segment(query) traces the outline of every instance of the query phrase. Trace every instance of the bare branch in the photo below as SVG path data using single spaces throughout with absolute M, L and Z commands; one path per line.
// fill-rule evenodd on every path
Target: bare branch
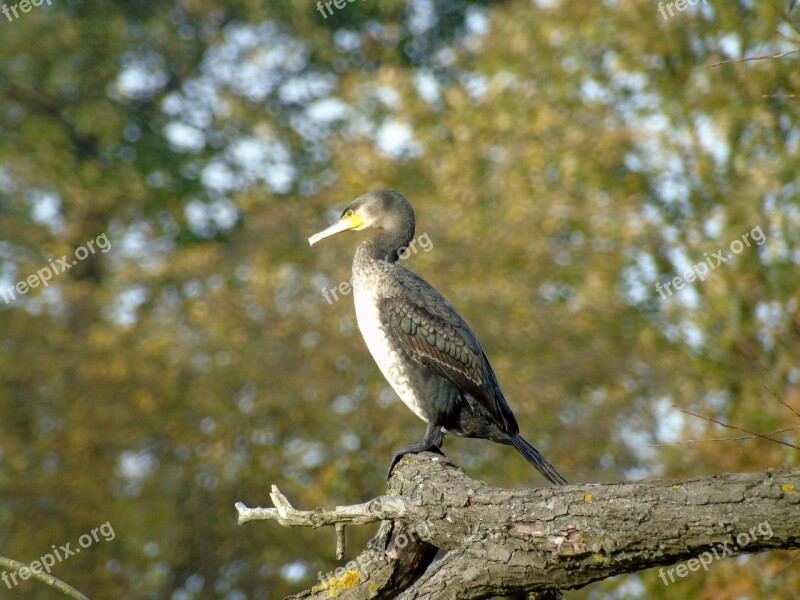
M 281 526 L 296 527 L 316 527 L 344 524 L 362 525 L 389 519 L 405 519 L 415 516 L 418 511 L 401 498 L 386 496 L 382 496 L 365 503 L 338 507 L 332 510 L 317 509 L 306 511 L 295 509 L 281 491 L 273 484 L 270 495 L 275 508 L 250 508 L 241 502 L 235 504 L 238 514 L 238 524 L 242 525 L 253 520 L 276 520 Z
M 791 411 L 795 415 L 800 419 L 800 412 L 799 412 L 787 403 L 775 393 L 772 389 L 765 385 L 763 387 L 777 400 L 785 407 Z
M 656 444 L 650 444 L 649 447 L 657 447 L 673 445 L 678 445 L 694 443 L 728 441 L 737 441 L 753 439 L 757 439 L 759 437 L 751 434 L 746 436 L 711 438 L 693 439 L 674 441 L 676 442 L 663 442 Z M 763 435 L 771 436 L 792 431 L 800 430 L 800 425 L 791 427 L 783 428 Z
M 330 598 L 352 600 L 400 598 L 406 600 L 475 600 L 510 594 L 539 600 L 558 597 L 558 590 L 573 589 L 612 576 L 704 557 L 709 561 L 738 554 L 800 547 L 800 469 L 784 468 L 749 474 L 729 474 L 676 482 L 654 481 L 559 486 L 550 488 L 504 490 L 476 481 L 437 455 L 422 453 L 404 457 L 392 473 L 388 494 L 368 503 L 329 510 L 297 511 L 276 492 L 272 500 L 280 509 L 248 509 L 241 504 L 239 518 L 251 519 L 247 511 L 260 510 L 288 526 L 367 522 L 398 515 L 393 521 L 385 521 L 367 549 L 336 572 L 323 577 L 319 584 L 291 599 Z M 441 560 L 431 564 L 437 548 L 446 551 Z M 401 501 L 397 507 L 387 508 L 386 497 Z
M 341 523 L 337 523 L 335 526 L 336 536 L 336 556 L 337 560 L 342 560 L 345 555 L 345 547 L 346 543 L 345 534 L 345 525 Z
M 28 565 L 15 560 L 0 556 L 0 565 L 15 572 L 19 575 L 21 569 L 25 569 L 30 574 L 29 577 L 40 581 L 69 597 L 78 600 L 89 600 L 87 596 L 61 580 L 48 573 L 42 572 L 41 569 L 34 570 Z
M 800 560 L 800 555 L 796 556 L 792 559 L 785 565 L 775 573 L 776 576 L 788 568 L 797 561 Z
M 691 412 L 676 405 L 672 406 L 682 412 L 704 420 L 709 421 L 724 427 L 735 430 L 760 438 L 792 448 L 796 450 L 800 450 L 800 447 L 794 445 L 772 437 L 745 429 L 737 426 L 725 423 L 713 418 Z
M 765 55 L 753 57 L 747 57 L 739 59 L 732 59 L 720 61 L 709 65 L 711 67 L 715 67 L 726 64 L 733 64 L 772 59 L 780 59 L 784 57 L 795 53 L 800 52 L 800 48 L 792 50 L 774 55 Z

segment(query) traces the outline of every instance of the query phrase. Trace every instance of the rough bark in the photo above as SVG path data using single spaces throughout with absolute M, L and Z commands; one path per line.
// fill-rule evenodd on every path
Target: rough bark
M 440 456 L 426 453 L 405 457 L 390 479 L 388 495 L 365 504 L 331 510 L 296 511 L 280 496 L 275 509 L 248 509 L 239 503 L 240 522 L 260 518 L 278 519 L 284 525 L 317 526 L 342 522 L 354 524 L 387 519 L 366 550 L 338 576 L 292 598 L 320 598 L 359 599 L 398 598 L 405 600 L 476 599 L 508 594 L 524 594 L 540 600 L 558 597 L 558 590 L 577 588 L 615 575 L 688 561 L 682 568 L 699 570 L 719 559 L 745 553 L 800 547 L 800 469 L 780 468 L 754 473 L 727 474 L 683 481 L 650 481 L 575 485 L 534 489 L 499 489 L 474 480 Z M 428 568 L 438 548 L 446 551 L 439 561 Z

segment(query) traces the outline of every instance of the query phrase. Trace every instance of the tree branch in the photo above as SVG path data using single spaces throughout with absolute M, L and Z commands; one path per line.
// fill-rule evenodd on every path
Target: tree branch
M 272 485 L 270 496 L 276 508 L 249 508 L 239 501 L 235 506 L 238 512 L 238 524 L 242 525 L 253 520 L 276 520 L 281 525 L 287 527 L 316 527 L 343 524 L 363 525 L 389 519 L 406 519 L 420 516 L 420 512 L 400 497 L 382 496 L 365 503 L 338 507 L 332 510 L 316 509 L 309 512 L 295 509 L 277 487 Z
M 19 575 L 22 568 L 29 574 L 23 579 L 31 578 L 36 579 L 57 590 L 69 597 L 78 600 L 89 600 L 85 595 L 71 586 L 52 575 L 41 570 L 41 564 L 39 569 L 33 569 L 28 565 L 15 560 L 0 556 L 0 566 L 7 568 Z
M 731 59 L 719 61 L 711 64 L 710 67 L 715 67 L 727 64 L 736 64 L 754 61 L 769 60 L 777 60 L 798 52 L 800 52 L 800 48 L 799 48 L 773 55 L 767 55 L 751 57 L 747 57 L 739 59 Z
M 725 423 L 714 418 L 698 414 L 674 405 L 672 406 L 683 413 L 684 413 L 719 425 L 726 428 L 735 430 L 744 433 L 791 448 L 796 450 L 800 450 L 800 447 L 769 436 L 770 435 L 763 434 L 742 428 L 731 424 Z
M 800 469 L 782 468 L 755 473 L 728 474 L 677 482 L 653 481 L 576 485 L 537 489 L 499 489 L 475 480 L 437 455 L 426 453 L 404 457 L 389 482 L 389 495 L 358 505 L 326 510 L 297 511 L 277 495 L 276 509 L 248 509 L 239 503 L 240 522 L 248 522 L 255 513 L 287 525 L 321 526 L 338 523 L 355 524 L 389 518 L 364 552 L 318 586 L 291 598 L 338 598 L 342 600 L 373 598 L 399 598 L 404 600 L 475 599 L 514 593 L 534 594 L 528 598 L 554 598 L 558 590 L 577 588 L 612 576 L 688 560 L 687 564 L 660 572 L 662 577 L 681 577 L 726 556 L 769 550 L 800 548 Z M 437 549 L 446 550 L 444 557 L 428 569 Z

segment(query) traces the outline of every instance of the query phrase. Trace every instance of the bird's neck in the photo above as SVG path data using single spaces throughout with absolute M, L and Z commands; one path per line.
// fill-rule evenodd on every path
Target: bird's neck
M 384 260 L 391 263 L 396 263 L 399 257 L 398 251 L 408 245 L 413 238 L 414 231 L 413 226 L 404 230 L 382 230 L 378 233 L 364 242 L 359 246 L 358 251 L 363 256 L 372 260 Z

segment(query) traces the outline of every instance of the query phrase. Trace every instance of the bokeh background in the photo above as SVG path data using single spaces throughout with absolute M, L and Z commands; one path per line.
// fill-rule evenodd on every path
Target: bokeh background
M 776 2 L 707 0 L 663 18 L 655 0 L 460 2 L 453 0 L 367 0 L 346 4 L 325 19 L 312 1 L 52 1 L 9 19 L 0 13 L 0 289 L 8 288 L 105 233 L 112 246 L 9 302 L 0 299 L 0 555 L 28 562 L 108 522 L 116 533 L 58 564 L 53 573 L 95 599 L 273 599 L 314 584 L 318 573 L 336 568 L 332 530 L 289 530 L 270 522 L 237 527 L 233 502 L 267 506 L 273 482 L 299 507 L 361 502 L 384 492 L 384 472 L 395 449 L 420 439 L 425 427 L 394 395 L 371 360 L 356 327 L 350 295 L 329 304 L 320 292 L 349 279 L 351 254 L 363 234 L 342 235 L 309 249 L 306 237 L 331 223 L 345 204 L 367 190 L 395 186 L 410 198 L 433 247 L 407 261 L 456 305 L 480 337 L 525 434 L 572 482 L 691 477 L 799 463 L 797 450 L 758 440 L 678 444 L 674 442 L 736 434 L 677 411 L 676 406 L 762 432 L 799 426 L 799 419 L 762 388 L 767 386 L 796 409 L 800 404 L 799 55 L 711 67 L 717 61 L 789 51 L 800 43 Z M 797 598 L 800 562 L 781 570 L 797 553 L 775 552 L 723 560 L 666 588 L 655 571 L 620 577 L 566 594 L 570 598 Z M 513 450 L 479 441 L 449 439 L 444 450 L 472 475 L 499 486 L 539 486 L 544 482 Z M 766 237 L 699 281 L 663 299 L 655 288 L 759 226 Z M 11 589 L 0 583 L 1 598 L 62 598 L 39 583 L 27 581 Z M 366 527 L 348 529 L 349 559 L 374 532 Z M 776 436 L 797 445 L 797 430 Z

